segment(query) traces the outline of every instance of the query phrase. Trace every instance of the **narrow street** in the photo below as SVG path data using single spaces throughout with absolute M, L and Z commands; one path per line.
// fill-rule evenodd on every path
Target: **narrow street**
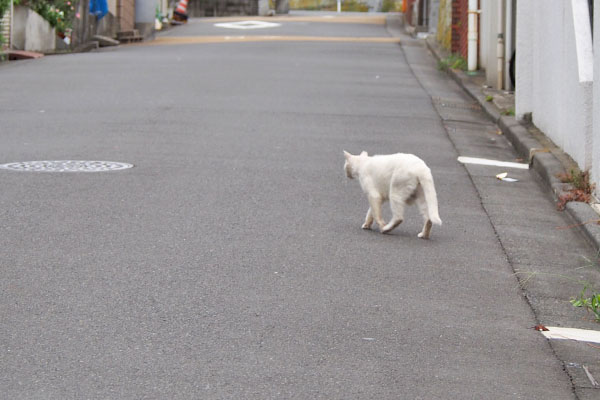
M 592 249 L 576 231 L 554 229 L 572 223 L 555 206 L 532 172 L 458 163 L 458 155 L 516 162 L 510 145 L 467 95 L 440 70 L 426 48 L 413 39 L 391 35 L 383 15 L 334 16 L 316 13 L 261 20 L 274 25 L 221 27 L 217 23 L 239 23 L 245 19 L 191 19 L 189 23 L 158 34 L 155 41 L 96 52 L 57 56 L 0 65 L 0 163 L 46 160 L 100 160 L 130 163 L 134 168 L 96 173 L 23 172 L 0 170 L 0 250 L 0 393 L 2 399 L 577 399 L 561 354 L 533 326 L 540 322 L 559 324 L 581 319 L 567 302 L 574 292 L 562 293 L 564 304 L 548 297 L 526 298 L 514 271 L 535 271 L 540 264 L 575 269 L 583 256 L 592 258 Z M 434 226 L 430 241 L 417 238 L 423 222 L 415 207 L 409 208 L 404 222 L 389 235 L 360 229 L 369 205 L 357 182 L 345 177 L 343 149 L 355 154 L 414 153 L 427 162 L 434 176 L 443 226 Z M 507 171 L 518 183 L 495 180 L 497 173 Z

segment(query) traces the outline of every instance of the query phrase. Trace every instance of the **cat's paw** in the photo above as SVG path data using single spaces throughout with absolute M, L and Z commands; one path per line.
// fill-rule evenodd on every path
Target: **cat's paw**
M 419 238 L 426 239 L 426 240 L 430 238 L 429 237 L 427 234 L 427 236 L 422 232 L 421 231 L 418 235 Z
M 361 227 L 362 229 L 367 230 L 371 230 L 371 224 L 364 223 Z

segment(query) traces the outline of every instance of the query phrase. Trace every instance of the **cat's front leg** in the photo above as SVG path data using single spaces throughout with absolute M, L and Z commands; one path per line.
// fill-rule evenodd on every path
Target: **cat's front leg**
M 370 230 L 373 222 L 373 216 L 371 207 L 369 207 L 365 220 L 364 224 L 362 225 L 362 229 L 369 230 Z

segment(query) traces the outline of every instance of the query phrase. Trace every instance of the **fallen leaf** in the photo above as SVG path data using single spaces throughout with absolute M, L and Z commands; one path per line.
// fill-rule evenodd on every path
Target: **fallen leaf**
M 545 325 L 539 324 L 535 326 L 532 328 L 538 331 L 549 331 L 549 329 L 544 326 Z

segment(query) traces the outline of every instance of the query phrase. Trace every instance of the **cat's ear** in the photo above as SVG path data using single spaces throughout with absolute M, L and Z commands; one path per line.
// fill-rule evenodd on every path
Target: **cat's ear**
M 351 155 L 351 154 L 344 150 L 343 152 L 346 159 L 350 159 Z
M 366 151 L 362 151 L 360 155 L 362 157 L 368 157 L 368 153 Z

